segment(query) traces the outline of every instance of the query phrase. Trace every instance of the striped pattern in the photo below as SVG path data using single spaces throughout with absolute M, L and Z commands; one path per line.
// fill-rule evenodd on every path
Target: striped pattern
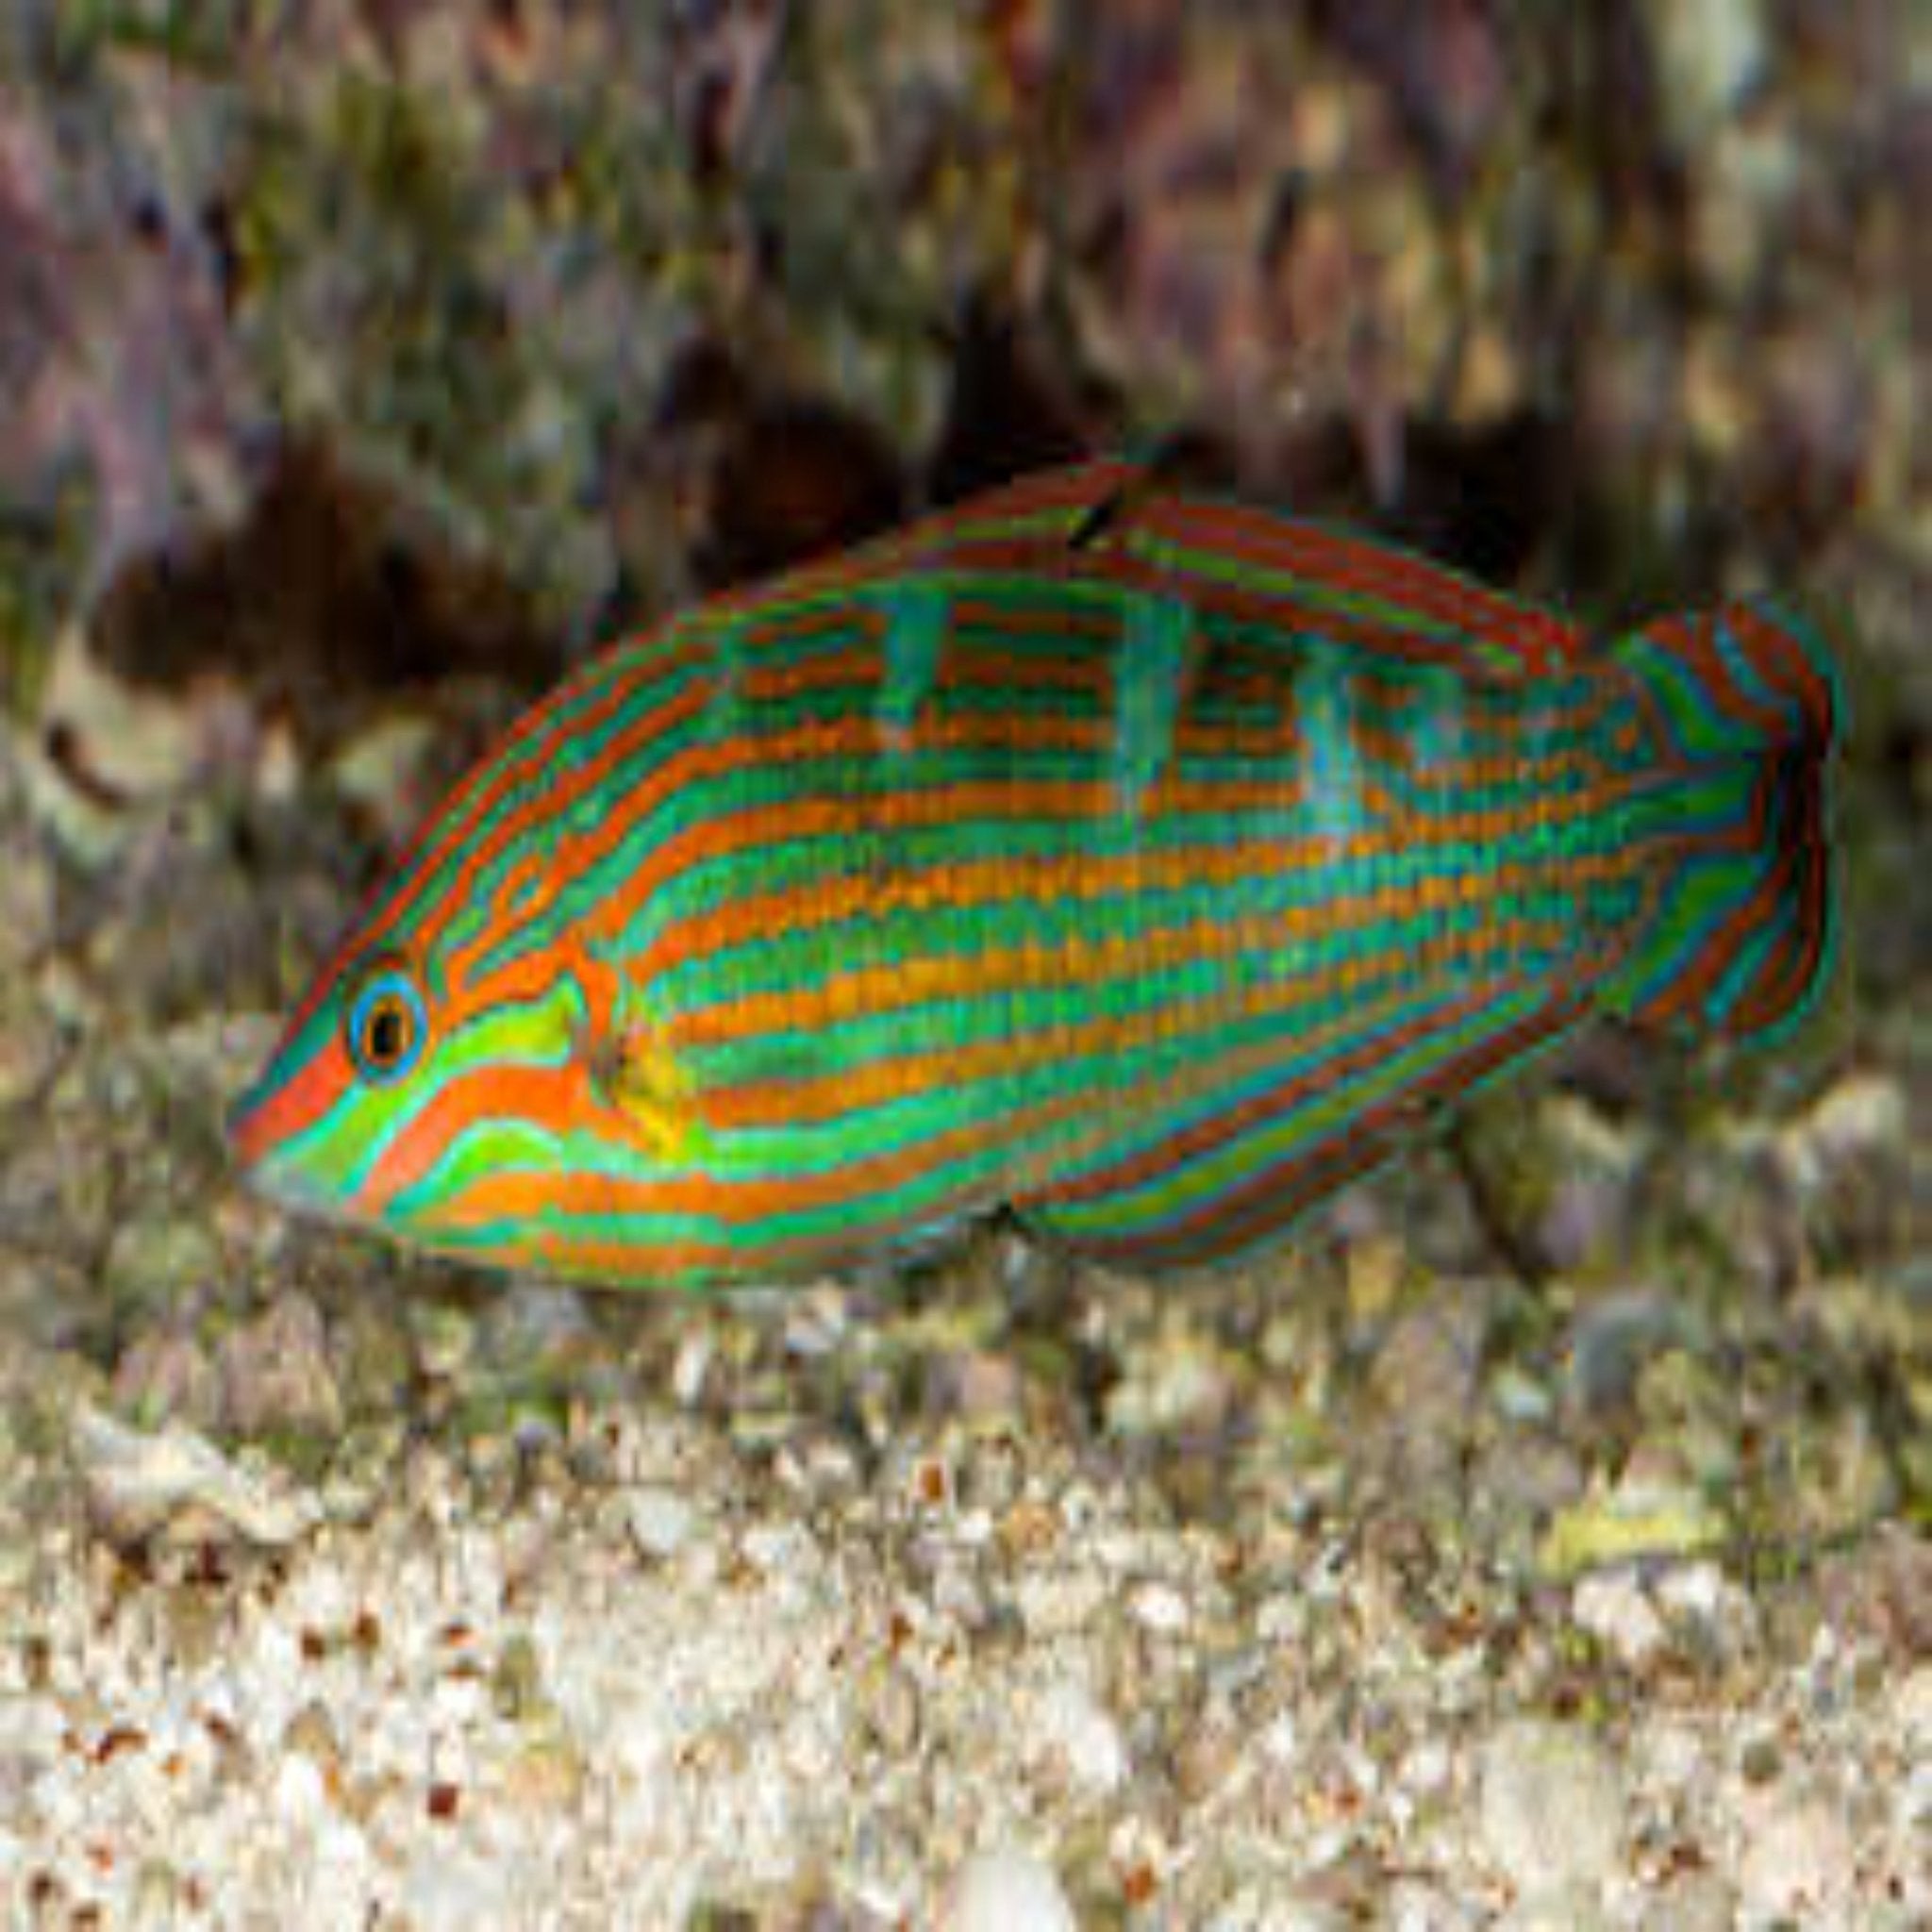
M 1818 981 L 1830 921 L 1822 778 L 1837 708 L 1823 648 L 1766 610 L 1740 608 L 1593 650 L 1572 625 L 1381 544 L 1158 488 L 1128 465 L 1101 462 L 1039 476 L 762 590 L 715 602 L 592 663 L 529 715 L 431 821 L 316 986 L 233 1124 L 236 1145 L 271 1192 L 454 1253 L 614 1283 L 698 1284 L 808 1274 L 1009 1206 L 1067 1241 L 1128 1265 L 1190 1265 L 1244 1250 L 1388 1153 L 1447 1103 L 1611 1008 L 1644 1023 L 1754 1034 L 1785 1022 Z M 344 1002 L 373 960 L 413 974 L 430 1021 L 420 1066 L 380 1085 L 360 1077 L 344 1039 Z

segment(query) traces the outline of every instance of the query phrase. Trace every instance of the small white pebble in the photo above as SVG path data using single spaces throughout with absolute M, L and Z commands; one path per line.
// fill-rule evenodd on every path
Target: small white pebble
M 1494 1922 L 1497 1932 L 1610 1932 L 1610 1923 L 1592 1887 L 1572 1886 L 1525 1895 L 1501 1919 Z M 1424 1922 L 1431 1930 L 1443 1922 L 1439 1918 Z
M 1863 1074 L 1843 1080 L 1827 1091 L 1807 1115 L 1777 1137 L 1777 1154 L 1787 1172 L 1801 1190 L 1811 1191 L 1824 1184 L 1834 1173 L 1906 1138 L 1909 1125 L 1910 1108 L 1904 1087 L 1889 1076 Z
M 692 1506 L 676 1492 L 657 1487 L 636 1490 L 628 1500 L 628 1524 L 631 1539 L 641 1554 L 652 1561 L 670 1561 L 689 1541 L 698 1518 Z
M 1440 1740 L 1422 1740 L 1408 1751 L 1401 1762 L 1398 1774 L 1402 1785 L 1410 1793 L 1418 1796 L 1433 1793 L 1443 1789 L 1448 1782 L 1451 1770 L 1451 1760 L 1448 1749 Z
M 322 1810 L 325 1793 L 321 1773 L 311 1758 L 302 1752 L 294 1752 L 283 1758 L 275 1773 L 275 1805 L 280 1814 L 291 1823 L 302 1823 L 312 1819 Z
M 1711 1774 L 1707 1740 L 1693 1725 L 1660 1719 L 1645 1728 L 1644 1740 L 1647 1764 L 1643 1781 L 1652 1788 L 1680 1790 L 1699 1783 Z
M 1038 1641 L 1076 1631 L 1096 1618 L 1110 1600 L 1107 1579 L 1093 1569 L 1026 1571 L 1018 1579 L 1015 1595 L 1020 1614 L 1030 1635 Z
M 744 1532 L 739 1549 L 744 1559 L 768 1577 L 796 1579 L 815 1573 L 822 1561 L 818 1543 L 810 1532 L 796 1524 L 781 1523 L 753 1525 Z
M 1290 1766 L 1296 1760 L 1301 1741 L 1292 1711 L 1284 1710 L 1272 1721 L 1261 1734 L 1258 1746 L 1262 1754 L 1270 1762 L 1279 1766 Z
M 709 1340 L 701 1335 L 694 1335 L 680 1345 L 674 1363 L 671 1379 L 673 1393 L 680 1406 L 688 1408 L 695 1406 L 701 1397 L 712 1360 L 713 1349 Z
M 1701 1623 L 1715 1624 L 1735 1607 L 1738 1594 L 1717 1564 L 1705 1560 L 1671 1564 L 1657 1579 L 1657 1592 L 1660 1600 L 1672 1610 Z
M 953 1538 L 961 1548 L 972 1549 L 988 1547 L 994 1539 L 995 1525 L 991 1513 L 984 1508 L 974 1508 L 958 1512 L 952 1526 Z
M 1932 1748 L 1932 1663 L 1921 1663 L 1907 1674 L 1894 1701 L 1894 1707 L 1899 1722 L 1908 1738 Z
M 1158 1634 L 1176 1635 L 1186 1630 L 1191 1620 L 1190 1607 L 1179 1591 L 1164 1584 L 1149 1584 L 1139 1590 L 1133 1600 L 1133 1612 L 1144 1627 Z
M 1077 1932 L 1076 1922 L 1052 1867 L 1020 1847 L 1006 1844 L 975 1854 L 958 1873 L 942 1922 L 947 1932 Z
M 1572 1887 L 1601 1884 L 1618 1871 L 1624 1827 L 1624 1797 L 1616 1767 L 1601 1747 L 1577 1727 L 1524 1719 L 1506 1724 L 1488 1741 L 1483 1753 L 1480 1808 L 1482 1836 L 1494 1860 L 1525 1896 L 1541 1896 Z
M 1282 1895 L 1276 1888 L 1257 1886 L 1244 1889 L 1224 1904 L 1211 1923 L 1215 1932 L 1343 1932 L 1348 1923 L 1339 1908 L 1323 1899 L 1296 1894 Z
M 1577 1625 L 1606 1646 L 1610 1653 L 1626 1666 L 1639 1666 L 1654 1656 L 1663 1641 L 1666 1630 L 1640 1580 L 1627 1571 L 1589 1574 L 1575 1586 L 1571 1611 Z
M 1932 1833 L 1932 1757 L 1924 1757 L 1913 1763 L 1894 1800 L 1894 1810 L 1907 1832 L 1922 1836 Z
M 1737 1875 L 1745 1902 L 1761 1913 L 1780 1916 L 1815 1911 L 1838 1902 L 1853 1867 L 1853 1845 L 1850 1831 L 1839 1813 L 1818 1801 L 1783 1794 L 1763 1797 L 1741 1807 L 1744 1838 Z
M 513 1916 L 515 1890 L 507 1873 L 484 1858 L 439 1850 L 422 1852 L 410 1864 L 406 1882 L 405 1906 L 409 1921 L 423 1932 L 465 1932 L 472 1926 L 508 1923 Z
M 1051 1685 L 1041 1698 L 1039 1709 L 1040 1743 L 1045 1752 L 1059 1757 L 1074 1782 L 1096 1793 L 1111 1792 L 1123 1783 L 1127 1772 L 1126 1751 L 1117 1725 L 1083 1684 L 1071 1679 Z

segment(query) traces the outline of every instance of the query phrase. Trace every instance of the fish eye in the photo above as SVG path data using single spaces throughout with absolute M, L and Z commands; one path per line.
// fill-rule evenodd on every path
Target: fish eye
M 426 1011 L 420 992 L 408 973 L 391 961 L 370 970 L 349 1004 L 345 1033 L 346 1049 L 358 1074 L 372 1084 L 384 1084 L 406 1075 L 419 1060 L 428 1031 Z

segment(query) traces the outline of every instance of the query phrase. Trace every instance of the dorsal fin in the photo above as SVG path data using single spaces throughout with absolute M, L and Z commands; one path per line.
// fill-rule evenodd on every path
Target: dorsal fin
M 806 567 L 782 588 L 799 598 L 824 597 L 914 571 L 963 575 L 1027 573 L 1112 584 L 1179 597 L 1210 620 L 1217 615 L 1289 644 L 1315 638 L 1385 659 L 1492 681 L 1544 676 L 1576 665 L 1588 648 L 1582 627 L 1526 600 L 1489 588 L 1393 543 L 1200 492 L 1177 482 L 1158 452 L 1147 459 L 1107 458 L 1034 475 L 980 495 L 841 558 Z

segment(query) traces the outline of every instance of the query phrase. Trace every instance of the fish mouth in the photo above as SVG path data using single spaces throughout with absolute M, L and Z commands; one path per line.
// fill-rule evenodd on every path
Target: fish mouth
M 302 1221 L 346 1230 L 366 1228 L 367 1218 L 348 1211 L 339 1198 L 298 1162 L 270 1152 L 251 1162 L 239 1162 L 241 1182 L 248 1193 Z
M 298 1164 L 272 1153 L 237 1162 L 241 1181 L 250 1193 L 305 1217 L 341 1218 L 333 1206 Z
M 263 1078 L 251 1086 L 228 1108 L 224 1124 L 225 1138 L 234 1163 L 252 1180 L 276 1163 L 274 1151 L 276 1135 L 272 1102 L 276 1091 L 275 1084 Z
M 247 1190 L 275 1205 L 307 1216 L 341 1219 L 339 1209 L 305 1166 L 278 1148 L 272 1085 L 263 1081 L 249 1090 L 231 1107 L 225 1121 L 225 1135 L 233 1163 Z

